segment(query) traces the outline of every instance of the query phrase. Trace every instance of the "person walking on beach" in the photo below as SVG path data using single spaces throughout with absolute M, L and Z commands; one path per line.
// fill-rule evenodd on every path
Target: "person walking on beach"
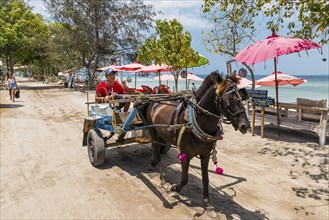
M 13 100 L 11 101 L 15 102 L 15 93 L 18 88 L 16 80 L 11 71 L 8 71 L 7 73 L 6 80 L 5 80 L 7 84 L 8 90 L 9 90 L 10 100 Z
M 99 83 L 96 89 L 95 101 L 99 103 L 109 103 L 107 102 L 112 99 L 116 99 L 125 98 L 122 96 L 118 96 L 115 94 L 125 94 L 125 91 L 123 87 L 115 78 L 117 71 L 114 70 L 109 68 L 110 69 L 105 70 L 105 74 L 106 80 Z M 128 111 L 130 105 L 130 101 L 125 103 L 119 103 L 118 109 L 121 109 L 123 106 L 125 112 Z

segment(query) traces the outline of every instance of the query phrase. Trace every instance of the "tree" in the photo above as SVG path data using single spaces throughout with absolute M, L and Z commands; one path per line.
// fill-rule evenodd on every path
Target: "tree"
M 188 66 L 192 63 L 197 63 L 199 58 L 198 53 L 191 48 L 191 44 L 192 38 L 189 32 L 183 33 L 183 26 L 175 19 L 169 21 L 165 20 L 157 20 L 155 29 L 158 36 L 147 39 L 144 45 L 138 49 L 138 53 L 137 60 L 145 64 L 150 64 L 153 60 L 157 64 L 165 63 L 167 65 L 173 67 L 171 72 L 174 77 L 175 81 L 175 90 L 178 91 L 178 79 L 180 71 Z
M 47 5 L 48 9 L 54 20 L 62 25 L 61 30 L 65 34 L 65 39 L 59 35 L 55 35 L 56 41 L 61 42 L 63 47 L 61 48 L 74 64 L 77 60 L 80 65 L 87 68 L 90 81 L 94 81 L 96 69 L 101 61 L 108 60 L 113 61 L 120 57 L 126 58 L 136 54 L 137 49 L 145 39 L 147 32 L 152 25 L 155 14 L 153 6 L 144 4 L 142 0 L 74 0 L 49 0 Z
M 4 58 L 8 69 L 13 71 L 13 67 L 16 62 L 19 62 L 23 64 L 30 64 L 38 53 L 34 53 L 42 46 L 41 41 L 45 41 L 49 36 L 48 28 L 47 26 L 39 15 L 35 15 L 27 5 L 21 0 L 0 0 L 0 57 Z
M 243 16 L 243 10 L 246 11 L 251 19 L 249 23 L 245 23 L 245 27 L 249 28 L 253 31 L 257 31 L 257 27 L 254 24 L 254 19 L 263 16 L 268 18 L 267 25 L 269 31 L 273 28 L 280 29 L 287 28 L 288 32 L 287 35 L 291 35 L 297 37 L 311 39 L 320 38 L 320 44 L 324 44 L 328 43 L 329 23 L 329 5 L 327 0 L 296 0 L 292 1 L 278 0 L 273 1 L 269 0 L 244 0 L 240 1 L 230 0 L 219 1 L 215 0 L 204 0 L 203 12 L 207 13 L 215 9 L 221 12 L 230 11 L 231 8 L 238 8 L 240 12 L 234 15 L 239 18 Z
M 230 57 L 234 57 L 240 50 L 239 46 L 244 45 L 247 41 L 251 40 L 255 37 L 254 22 L 249 12 L 245 9 L 248 5 L 244 5 L 240 2 L 238 3 L 241 4 L 241 8 L 236 5 L 232 5 L 232 7 L 225 7 L 218 3 L 217 5 L 213 5 L 211 10 L 207 11 L 204 15 L 212 24 L 211 30 L 207 32 L 203 32 L 204 36 L 205 36 L 204 41 L 207 46 L 207 50 L 219 54 L 224 54 Z M 243 64 L 249 71 L 252 77 L 253 87 L 255 87 L 255 80 L 253 71 L 251 67 L 247 64 Z M 226 10 L 221 10 L 224 8 Z M 202 7 L 206 7 L 205 5 Z
M 205 34 L 205 42 L 208 47 L 207 49 L 215 53 L 224 54 L 234 57 L 245 45 L 249 41 L 253 40 L 259 32 L 260 24 L 256 23 L 257 18 L 268 17 L 267 24 L 268 30 L 282 28 L 287 28 L 289 31 L 288 35 L 305 38 L 312 39 L 319 37 L 321 38 L 320 43 L 328 43 L 328 28 L 329 16 L 327 12 L 329 9 L 329 5 L 324 0 L 302 1 L 286 1 L 278 0 L 274 1 L 266 0 L 244 0 L 240 1 L 230 0 L 219 1 L 215 0 L 204 0 L 204 4 L 202 8 L 204 15 L 212 25 L 211 30 Z M 252 69 L 249 65 L 244 65 L 250 71 L 253 83 L 253 88 L 255 81 Z M 295 20 L 296 10 L 298 13 L 298 21 Z

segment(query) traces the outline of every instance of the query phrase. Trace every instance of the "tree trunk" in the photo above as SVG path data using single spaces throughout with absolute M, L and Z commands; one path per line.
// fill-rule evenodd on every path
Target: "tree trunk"
M 252 68 L 248 65 L 246 64 L 242 64 L 250 71 L 252 82 L 252 89 L 255 89 L 255 79 L 254 74 Z

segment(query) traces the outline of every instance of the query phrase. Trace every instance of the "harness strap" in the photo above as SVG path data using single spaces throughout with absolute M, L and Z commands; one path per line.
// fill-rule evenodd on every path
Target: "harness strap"
M 222 135 L 222 131 L 221 127 L 217 125 L 217 131 L 215 135 L 210 135 L 203 131 L 199 126 L 196 120 L 196 116 L 195 110 L 191 104 L 189 109 L 190 113 L 190 117 L 189 118 L 191 126 L 192 124 L 191 129 L 192 133 L 202 141 L 205 142 L 216 142 L 219 136 Z M 196 102 L 196 100 L 193 96 L 190 101 L 190 102 L 195 104 Z

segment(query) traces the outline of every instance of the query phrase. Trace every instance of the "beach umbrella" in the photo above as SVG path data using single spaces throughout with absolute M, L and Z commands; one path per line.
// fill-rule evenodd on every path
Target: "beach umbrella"
M 99 71 L 104 71 L 110 68 L 116 71 L 120 71 L 119 67 L 120 68 L 121 67 L 115 64 L 113 64 L 108 66 L 103 67 L 96 69 Z
M 154 80 L 159 80 L 160 82 L 163 81 L 167 81 L 167 87 L 168 85 L 168 81 L 175 81 L 174 76 L 171 74 L 162 74 L 162 75 L 152 78 Z M 160 76 L 160 80 L 159 78 Z
M 202 82 L 205 80 L 195 75 L 191 72 L 188 72 L 187 76 L 187 80 L 198 81 Z
M 136 62 L 129 64 L 118 67 L 119 70 L 124 71 L 135 71 L 141 68 L 145 68 L 145 66 L 137 62 Z
M 120 71 L 132 71 L 132 72 L 142 68 L 145 68 L 145 66 L 137 62 L 135 62 L 133 63 L 121 66 L 117 69 Z M 136 89 L 137 79 L 137 74 L 135 71 L 135 87 Z
M 167 80 L 174 81 L 174 76 L 171 74 L 163 74 L 160 76 L 160 80 L 163 81 Z M 153 77 L 155 78 L 151 78 L 154 80 L 158 80 L 158 77 Z
M 195 75 L 191 72 L 187 72 L 186 77 L 186 78 L 182 78 L 180 75 L 178 79 L 180 80 L 184 80 L 185 79 L 186 81 L 186 89 L 190 88 L 189 87 L 190 81 L 197 81 L 201 82 L 205 80 Z
M 188 64 L 187 63 L 187 68 L 190 68 L 203 66 L 209 63 L 209 60 L 207 58 L 200 54 L 198 54 L 199 57 L 198 62 L 192 62 Z
M 235 76 L 240 79 L 238 84 L 237 85 L 237 86 L 239 89 L 247 87 L 252 87 L 252 81 L 244 77 L 241 77 L 238 75 Z M 261 87 L 260 86 L 260 85 L 256 85 L 255 88 Z
M 270 59 L 274 58 L 274 71 L 275 83 L 276 99 L 276 103 L 278 122 L 278 129 L 279 127 L 279 111 L 278 102 L 279 104 L 278 95 L 278 91 L 277 68 L 277 58 L 280 56 L 298 52 L 305 50 L 308 50 L 316 48 L 322 48 L 314 42 L 307 39 L 296 38 L 286 37 L 281 37 L 275 33 L 272 29 L 272 35 L 263 40 L 258 41 L 251 45 L 245 48 L 238 53 L 235 58 L 237 62 L 239 62 L 253 65 L 260 62 L 264 62 Z
M 153 65 L 146 66 L 135 71 L 136 72 L 157 72 L 158 74 L 159 85 L 161 85 L 161 80 L 160 76 L 161 74 L 159 73 L 164 72 L 170 72 L 171 70 L 171 68 L 165 64 L 157 65 L 159 64 L 151 64 Z
M 284 74 L 281 72 L 277 72 L 277 76 L 278 86 L 287 85 L 291 85 L 296 86 L 302 83 L 307 82 L 307 80 L 293 76 L 285 74 Z M 275 73 L 274 71 L 271 75 L 267 76 L 256 81 L 256 85 L 267 86 L 275 86 L 276 82 L 275 77 Z

